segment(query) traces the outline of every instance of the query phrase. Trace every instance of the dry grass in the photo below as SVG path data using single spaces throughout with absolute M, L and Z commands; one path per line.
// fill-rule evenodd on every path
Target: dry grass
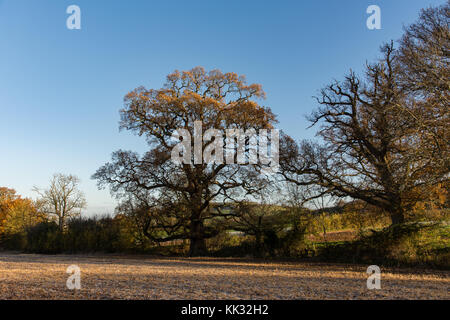
M 327 232 L 324 238 L 324 234 L 309 235 L 307 240 L 314 241 L 322 242 L 327 241 L 351 241 L 356 239 L 358 235 L 357 231 L 351 230 L 341 230 L 339 231 L 335 231 Z
M 401 269 L 382 269 L 382 290 L 367 290 L 366 285 L 366 266 L 300 263 L 267 263 L 235 259 L 216 259 L 154 258 L 135 256 L 89 256 L 67 255 L 55 256 L 14 254 L 0 253 L 0 299 L 449 299 L 450 273 L 446 271 Z M 81 279 L 82 289 L 78 291 L 71 291 L 66 288 L 66 268 L 73 263 L 81 268 Z

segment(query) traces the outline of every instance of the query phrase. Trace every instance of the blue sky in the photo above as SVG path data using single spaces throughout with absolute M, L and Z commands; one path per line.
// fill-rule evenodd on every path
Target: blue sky
M 376 59 L 381 43 L 400 37 L 403 25 L 414 22 L 421 8 L 442 4 L 445 0 L 350 0 L 268 1 L 238 0 L 216 1 L 62 0 L 0 0 L 0 185 L 16 189 L 21 195 L 33 197 L 32 186 L 46 186 L 52 174 L 58 172 L 76 174 L 82 179 L 81 188 L 87 195 L 89 214 L 112 212 L 115 204 L 107 190 L 99 191 L 90 177 L 100 166 L 109 160 L 112 152 L 118 149 L 145 151 L 145 144 L 142 139 L 118 130 L 119 111 L 125 94 L 136 87 L 161 88 L 167 74 L 177 69 L 185 70 L 198 66 L 246 75 L 249 82 L 261 83 L 268 96 L 262 104 L 269 106 L 278 115 L 279 127 L 296 138 L 311 138 L 314 133 L 314 129 L 306 130 L 308 124 L 304 118 L 315 106 L 312 96 L 333 79 L 340 79 L 352 68 L 359 72 L 366 61 Z M 67 30 L 66 25 L 66 8 L 73 3 L 81 8 L 82 30 Z M 381 8 L 382 30 L 368 30 L 366 26 L 366 8 L 374 3 Z

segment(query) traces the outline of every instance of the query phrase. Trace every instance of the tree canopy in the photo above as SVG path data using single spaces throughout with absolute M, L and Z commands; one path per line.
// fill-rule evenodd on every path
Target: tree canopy
M 364 78 L 352 72 L 341 82 L 336 81 L 324 88 L 317 99 L 319 106 L 309 119 L 313 126 L 320 126 L 317 135 L 322 142 L 303 141 L 297 144 L 289 135 L 283 137 L 280 161 L 284 177 L 289 181 L 301 185 L 313 185 L 322 187 L 329 194 L 363 200 L 390 213 L 393 224 L 403 223 L 406 211 L 411 210 L 415 204 L 428 198 L 433 186 L 448 183 L 450 176 L 450 141 L 449 130 L 450 124 L 449 97 L 449 57 L 450 35 L 448 23 L 449 3 L 440 7 L 423 10 L 418 22 L 406 28 L 397 51 L 392 43 L 382 47 L 383 58 L 379 62 L 366 65 Z
M 190 255 L 205 253 L 205 239 L 216 235 L 218 230 L 207 225 L 213 219 L 226 214 L 209 210 L 213 201 L 224 201 L 246 196 L 255 192 L 262 187 L 264 178 L 260 174 L 257 163 L 238 164 L 238 153 L 231 148 L 225 136 L 213 135 L 207 138 L 207 130 L 214 128 L 218 132 L 229 130 L 236 130 L 244 135 L 244 154 L 247 158 L 252 151 L 249 141 L 258 130 L 272 129 L 276 119 L 270 109 L 259 105 L 256 99 L 261 99 L 266 96 L 260 84 L 247 85 L 245 77 L 232 73 L 223 73 L 218 70 L 207 72 L 200 66 L 191 70 L 182 72 L 176 71 L 168 76 L 165 86 L 160 89 L 137 88 L 125 96 L 125 106 L 121 111 L 121 128 L 135 133 L 146 138 L 150 150 L 140 157 L 136 152 L 120 150 L 114 153 L 112 161 L 99 169 L 93 176 L 101 187 L 109 185 L 113 193 L 120 197 L 124 196 L 129 208 L 146 208 L 143 213 L 153 217 L 147 222 L 145 232 L 153 241 L 162 242 L 178 239 L 190 239 L 191 246 Z M 172 137 L 182 130 L 185 134 L 184 139 L 192 153 L 184 151 L 183 157 L 185 161 L 178 163 L 172 159 L 174 149 L 181 141 Z M 216 161 L 219 152 L 232 159 L 232 163 Z M 204 161 L 200 158 L 209 151 L 213 156 L 213 161 Z M 196 145 L 194 140 L 199 138 L 201 142 Z

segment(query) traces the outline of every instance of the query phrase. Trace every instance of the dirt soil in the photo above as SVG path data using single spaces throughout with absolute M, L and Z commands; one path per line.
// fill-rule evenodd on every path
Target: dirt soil
M 6 253 L 0 253 L 0 299 L 398 299 L 442 299 L 449 300 L 450 271 L 402 269 L 381 269 L 381 290 L 367 290 L 367 266 L 338 264 L 263 262 L 246 259 L 184 258 L 159 258 L 143 256 L 83 255 L 33 255 Z M 69 290 L 66 285 L 67 280 L 71 275 L 65 272 L 70 265 L 77 265 L 81 272 L 81 290 Z

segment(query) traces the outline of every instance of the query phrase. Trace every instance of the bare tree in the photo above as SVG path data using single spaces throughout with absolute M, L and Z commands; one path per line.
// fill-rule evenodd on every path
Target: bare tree
M 411 114 L 411 118 L 418 132 L 421 132 L 421 139 L 427 141 L 422 145 L 431 147 L 422 149 L 421 152 L 433 153 L 434 157 L 441 159 L 441 166 L 450 167 L 450 156 L 449 152 L 450 134 L 450 37 L 449 23 L 450 19 L 450 1 L 441 6 L 423 9 L 417 22 L 405 28 L 405 33 L 401 39 L 396 61 L 400 66 L 400 84 L 414 102 L 411 110 L 403 109 Z
M 79 178 L 73 175 L 66 175 L 58 173 L 54 175 L 50 182 L 50 185 L 48 189 L 41 189 L 37 187 L 34 187 L 34 191 L 42 198 L 39 201 L 41 210 L 51 218 L 55 218 L 57 220 L 60 230 L 63 231 L 68 219 L 81 215 L 81 210 L 86 207 L 86 201 L 83 193 L 78 188 L 80 182 Z
M 418 21 L 405 28 L 404 34 L 400 41 L 400 45 L 397 56 L 402 68 L 402 83 L 407 90 L 416 94 L 416 98 L 422 98 L 432 104 L 437 104 L 448 109 L 450 90 L 450 30 L 449 26 L 450 16 L 450 0 L 447 3 L 438 7 L 432 7 L 422 10 Z
M 328 193 L 326 189 L 320 186 L 314 185 L 309 187 L 305 190 L 308 201 L 306 203 L 313 209 L 312 213 L 318 221 L 321 227 L 324 241 L 327 242 L 327 232 L 329 228 L 329 224 L 327 223 L 327 219 L 329 212 L 327 209 L 335 205 L 337 200 L 333 195 Z
M 232 230 L 238 231 L 255 237 L 256 249 L 255 256 L 262 257 L 264 253 L 264 239 L 267 235 L 270 232 L 275 234 L 281 231 L 285 228 L 287 223 L 283 219 L 287 218 L 286 210 L 272 204 L 262 203 L 241 202 L 234 208 L 234 212 L 237 213 L 232 219 L 230 226 Z
M 395 61 L 393 45 L 383 46 L 384 58 L 378 63 L 366 66 L 366 78 L 362 80 L 353 73 L 347 76 L 343 82 L 335 82 L 321 91 L 321 97 L 317 99 L 321 107 L 309 117 L 313 125 L 321 124 L 318 136 L 324 141 L 322 145 L 305 141 L 298 145 L 288 135 L 282 138 L 280 162 L 285 179 L 303 186 L 314 184 L 325 189 L 327 193 L 342 197 L 349 197 L 362 200 L 389 212 L 394 225 L 404 222 L 405 210 L 410 210 L 416 202 L 427 196 L 429 186 L 448 180 L 449 169 L 440 157 L 435 156 L 439 148 L 437 144 L 429 144 L 429 140 L 423 138 L 422 131 L 418 130 L 412 117 L 416 104 L 400 84 L 401 67 Z

